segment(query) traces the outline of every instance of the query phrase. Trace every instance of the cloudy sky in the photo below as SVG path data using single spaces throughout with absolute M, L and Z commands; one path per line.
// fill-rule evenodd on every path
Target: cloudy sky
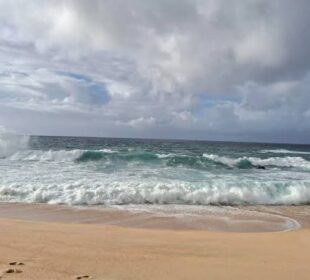
M 0 0 L 0 125 L 20 133 L 43 135 L 63 135 L 137 137 L 289 142 L 310 143 L 310 1 L 306 0 L 139 0 L 47 0 Z

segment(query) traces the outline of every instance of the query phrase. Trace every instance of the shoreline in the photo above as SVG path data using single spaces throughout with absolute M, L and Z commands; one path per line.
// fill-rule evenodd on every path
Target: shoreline
M 310 228 L 310 207 L 306 206 L 244 206 L 240 207 L 222 206 L 190 206 L 180 205 L 158 206 L 138 206 L 116 207 L 88 207 L 60 205 L 54 205 L 39 203 L 30 203 L 0 202 L 0 218 L 23 220 L 27 221 L 82 224 L 91 224 L 112 225 L 133 228 L 141 228 L 177 230 L 204 230 L 220 232 L 282 232 L 300 229 L 300 228 Z

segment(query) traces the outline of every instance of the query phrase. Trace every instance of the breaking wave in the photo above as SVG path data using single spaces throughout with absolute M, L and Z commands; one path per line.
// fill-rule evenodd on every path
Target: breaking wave
M 8 157 L 9 160 L 16 161 L 57 161 L 61 162 L 68 161 L 72 161 L 81 156 L 84 152 L 83 150 L 61 150 L 57 151 L 53 150 L 44 151 L 40 150 L 25 150 L 23 151 L 19 151 Z
M 166 204 L 197 205 L 254 205 L 258 204 L 265 205 L 298 205 L 310 203 L 310 181 L 281 182 L 277 181 L 261 181 L 237 179 L 231 181 L 216 179 L 195 185 L 183 182 L 162 182 L 154 181 L 144 182 L 132 181 L 120 182 L 118 181 L 106 183 L 81 180 L 73 183 L 49 184 L 13 184 L 6 186 L 0 186 L 0 197 L 2 201 L 33 202 L 74 205 L 117 205 L 140 204 L 157 204 L 162 205 Z
M 310 169 L 310 162 L 306 160 L 301 157 L 272 157 L 264 159 L 259 158 L 255 157 L 247 157 L 233 158 L 211 154 L 204 154 L 203 156 L 208 159 L 225 165 L 230 167 L 249 168 L 253 166 L 255 167 L 260 166 L 283 167 L 292 167 L 299 168 Z
M 9 160 L 16 161 L 57 161 L 62 162 L 69 161 L 73 161 L 75 160 L 80 161 L 97 160 L 102 158 L 106 154 L 112 154 L 117 152 L 109 149 L 105 149 L 96 151 L 92 151 L 75 149 L 76 150 L 46 150 L 48 151 L 40 150 L 22 150 L 18 151 L 11 155 L 7 157 Z
M 272 149 L 270 150 L 261 150 L 260 153 L 268 153 L 285 154 L 303 154 L 308 155 L 306 154 L 310 155 L 310 152 L 304 151 L 289 150 L 285 149 Z
M 244 157 L 234 158 L 212 154 L 195 155 L 169 154 L 161 154 L 157 153 L 136 151 L 126 152 L 119 152 L 111 149 L 93 150 L 77 150 L 50 150 L 46 151 L 40 150 L 21 150 L 14 153 L 7 157 L 9 160 L 18 161 L 58 161 L 60 162 L 73 161 L 77 163 L 81 163 L 101 161 L 116 161 L 164 164 L 166 166 L 176 167 L 180 166 L 197 169 L 224 168 L 229 168 L 248 169 L 262 167 L 295 168 L 310 169 L 310 162 L 299 156 L 275 157 L 264 158 L 252 157 Z

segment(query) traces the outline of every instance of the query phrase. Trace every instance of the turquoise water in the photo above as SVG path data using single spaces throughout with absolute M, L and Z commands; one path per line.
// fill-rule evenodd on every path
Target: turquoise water
M 18 137 L 13 135 L 1 138 L 0 145 L 0 201 L 35 202 L 74 205 L 165 205 L 169 204 L 192 205 L 255 205 L 259 204 L 290 205 L 308 204 L 310 200 L 310 145 L 290 145 L 189 141 L 154 140 L 98 138 L 62 137 Z

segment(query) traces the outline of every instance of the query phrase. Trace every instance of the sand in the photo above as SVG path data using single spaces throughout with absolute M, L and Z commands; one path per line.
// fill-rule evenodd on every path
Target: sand
M 161 279 L 295 279 L 309 279 L 310 271 L 310 231 L 307 227 L 297 230 L 285 232 L 261 232 L 257 233 L 215 232 L 204 230 L 182 230 L 138 228 L 101 224 L 85 224 L 50 221 L 2 218 L 0 220 L 0 274 L 3 279 L 74 279 L 78 276 L 90 276 L 94 279 L 130 279 L 134 280 Z M 10 262 L 22 262 L 24 265 L 9 265 Z M 7 273 L 7 269 L 11 269 L 11 273 Z

